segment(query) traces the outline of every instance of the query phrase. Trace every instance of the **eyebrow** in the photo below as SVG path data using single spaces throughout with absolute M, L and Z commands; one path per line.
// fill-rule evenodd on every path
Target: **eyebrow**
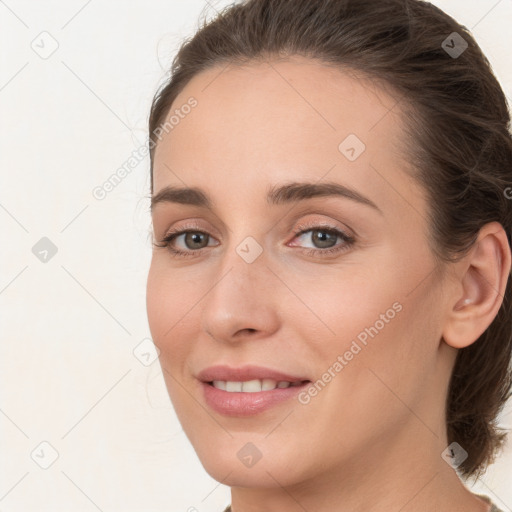
M 312 183 L 302 182 L 293 182 L 282 185 L 276 185 L 269 187 L 266 198 L 269 205 L 277 205 L 290 203 L 296 201 L 305 200 L 319 197 L 332 196 L 342 197 L 372 208 L 382 215 L 380 208 L 372 201 L 355 190 L 341 184 L 334 182 Z M 204 191 L 196 187 L 186 187 L 166 186 L 151 198 L 151 211 L 153 211 L 156 205 L 162 203 L 173 203 L 206 208 L 211 209 L 214 203 Z

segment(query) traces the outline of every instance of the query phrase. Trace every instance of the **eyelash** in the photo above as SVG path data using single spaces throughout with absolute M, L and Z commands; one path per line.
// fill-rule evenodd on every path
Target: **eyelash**
M 318 231 L 335 235 L 343 241 L 344 244 L 325 249 L 316 249 L 306 248 L 302 250 L 307 256 L 316 256 L 321 254 L 321 257 L 343 252 L 351 248 L 356 241 L 355 238 L 338 229 L 331 226 L 314 225 L 312 226 L 299 226 L 294 234 L 294 238 L 311 231 Z M 165 236 L 159 244 L 155 243 L 153 245 L 160 248 L 167 248 L 173 257 L 195 257 L 200 255 L 206 247 L 201 249 L 184 251 L 179 249 L 173 248 L 171 244 L 178 236 L 189 233 L 198 233 L 210 236 L 208 233 L 194 228 L 187 228 L 180 230 L 172 231 Z

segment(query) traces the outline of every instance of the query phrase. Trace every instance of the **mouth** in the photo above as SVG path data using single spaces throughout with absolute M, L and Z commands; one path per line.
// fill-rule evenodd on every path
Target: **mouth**
M 210 383 L 220 382 L 233 383 L 243 383 L 251 381 L 267 381 L 265 386 L 270 386 L 270 381 L 275 381 L 277 386 L 281 382 L 295 383 L 309 380 L 308 377 L 289 374 L 270 368 L 252 365 L 247 365 L 240 367 L 232 367 L 225 365 L 216 365 L 204 369 L 198 373 L 197 377 L 200 381 Z M 283 388 L 286 385 L 282 384 Z
M 248 381 L 222 381 L 202 382 L 203 399 L 207 407 L 223 416 L 244 417 L 256 415 L 290 401 L 312 383 L 308 380 L 300 381 L 279 381 L 262 379 Z
M 311 381 L 307 380 L 302 380 L 290 381 L 284 380 L 278 381 L 271 379 L 252 379 L 254 380 L 242 381 L 234 381 L 216 380 L 205 383 L 220 390 L 232 393 L 235 392 L 250 393 L 254 393 L 271 391 L 275 389 L 283 389 L 300 386 Z
M 214 411 L 225 416 L 233 416 L 238 417 L 256 415 L 290 400 L 306 387 L 311 384 L 311 380 L 304 377 L 298 377 L 267 368 L 252 366 L 247 366 L 239 368 L 233 368 L 225 366 L 216 366 L 205 369 L 197 375 L 201 385 L 205 404 Z

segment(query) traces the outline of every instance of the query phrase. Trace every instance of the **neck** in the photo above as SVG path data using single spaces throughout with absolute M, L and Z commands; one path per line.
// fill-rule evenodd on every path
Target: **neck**
M 412 416 L 406 437 L 398 433 L 394 439 L 377 440 L 371 445 L 366 446 L 363 455 L 359 454 L 350 461 L 344 461 L 342 467 L 327 467 L 323 473 L 289 486 L 279 486 L 279 479 L 271 475 L 272 485 L 264 488 L 231 487 L 232 512 L 378 512 L 389 511 L 412 512 L 439 510 L 449 510 L 453 512 L 489 512 L 490 506 L 467 489 L 454 470 L 440 455 L 448 444 L 444 436 L 438 436 L 417 418 Z

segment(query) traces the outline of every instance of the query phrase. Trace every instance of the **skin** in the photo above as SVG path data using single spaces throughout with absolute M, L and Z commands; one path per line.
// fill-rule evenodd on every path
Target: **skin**
M 167 185 L 201 187 L 214 201 L 211 209 L 171 203 L 156 204 L 152 214 L 155 242 L 159 243 L 171 228 L 191 227 L 211 237 L 198 256 L 176 258 L 166 248 L 154 247 L 147 285 L 148 319 L 170 397 L 182 426 L 208 474 L 232 489 L 233 512 L 372 511 L 413 512 L 439 510 L 482 512 L 490 507 L 464 487 L 453 470 L 440 455 L 447 448 L 444 408 L 448 385 L 457 350 L 474 342 L 497 315 L 510 269 L 510 250 L 501 224 L 487 224 L 469 255 L 441 272 L 427 243 L 427 200 L 421 188 L 408 175 L 409 164 L 398 151 L 404 137 L 398 101 L 384 87 L 302 57 L 293 57 L 286 60 L 216 67 L 197 75 L 175 100 L 172 111 L 193 96 L 199 104 L 157 144 L 154 163 L 154 195 Z M 366 327 L 370 327 L 397 301 L 403 308 L 306 406 L 293 399 L 249 418 L 226 417 L 206 407 L 196 373 L 213 364 L 236 366 L 251 363 L 318 380 Z M 270 206 L 265 199 L 267 187 L 291 181 L 331 181 L 351 187 L 373 201 L 382 213 L 345 197 L 323 197 Z M 357 241 L 334 255 L 321 256 L 322 247 L 312 237 L 318 230 L 295 237 L 298 225 L 305 223 L 344 230 Z M 337 148 L 348 134 L 355 134 L 367 147 L 355 161 L 349 161 Z M 249 264 L 235 250 L 248 235 L 257 240 L 264 252 Z M 263 457 L 248 469 L 236 454 L 249 441 L 259 449 Z M 189 252 L 197 250 L 180 236 L 173 246 Z M 335 238 L 331 244 L 343 247 L 343 239 Z M 318 253 L 310 256 L 304 251 L 317 248 Z

